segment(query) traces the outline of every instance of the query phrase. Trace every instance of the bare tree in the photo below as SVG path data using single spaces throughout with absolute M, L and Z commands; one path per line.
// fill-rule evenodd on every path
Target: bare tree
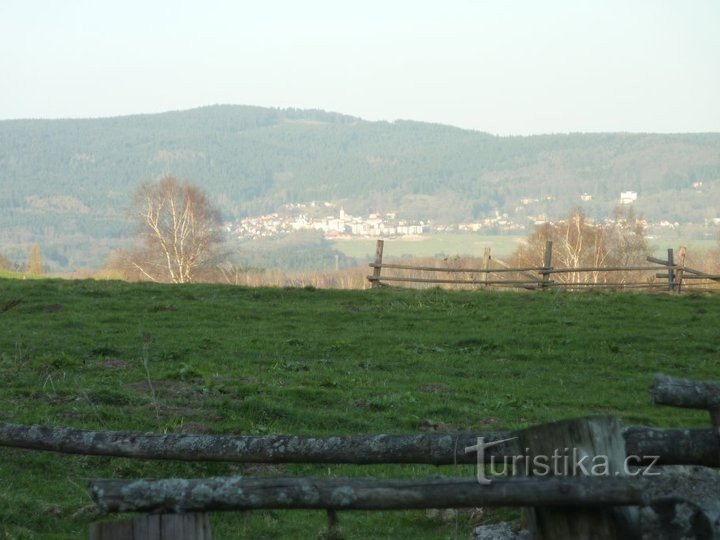
M 555 222 L 538 225 L 525 242 L 513 255 L 514 265 L 542 267 L 546 240 L 553 241 L 553 262 L 556 267 L 568 269 L 586 267 L 621 266 L 639 265 L 648 253 L 648 248 L 644 233 L 644 221 L 637 218 L 631 210 L 621 208 L 616 211 L 610 223 L 596 224 L 588 220 L 580 209 L 574 209 L 567 218 Z M 629 272 L 613 273 L 594 271 L 592 272 L 571 272 L 554 276 L 558 282 L 572 283 L 625 282 L 629 276 Z
M 542 266 L 545 243 L 549 240 L 553 241 L 553 262 L 556 267 L 569 268 L 579 268 L 585 266 L 600 266 L 608 256 L 607 248 L 602 228 L 596 226 L 588 221 L 580 209 L 576 209 L 566 218 L 553 223 L 548 222 L 537 226 L 522 246 L 513 254 L 514 262 L 520 266 Z M 597 281 L 598 276 L 589 273 L 572 272 L 553 276 L 558 281 L 568 283 L 576 283 L 592 281 Z
M 44 262 L 42 253 L 39 244 L 33 244 L 29 255 L 27 265 L 28 269 L 28 273 L 35 275 L 41 275 L 44 270 Z
M 219 212 L 211 203 L 206 195 L 196 187 L 188 183 L 181 183 L 173 176 L 166 176 L 156 181 L 142 184 L 135 194 L 132 212 L 138 223 L 138 231 L 143 243 L 142 248 L 130 253 L 130 264 L 145 278 L 155 281 L 167 281 L 175 283 L 187 283 L 196 279 L 198 272 L 209 267 L 217 261 L 218 253 L 217 249 L 222 240 L 222 225 Z
M 639 266 L 646 262 L 646 258 L 650 253 L 649 245 L 645 235 L 645 220 L 636 215 L 632 205 L 620 205 L 614 210 L 611 225 L 606 231 L 607 242 L 612 256 L 608 264 L 614 266 Z M 617 281 L 626 282 L 641 279 L 643 275 L 633 271 L 618 273 L 614 277 Z

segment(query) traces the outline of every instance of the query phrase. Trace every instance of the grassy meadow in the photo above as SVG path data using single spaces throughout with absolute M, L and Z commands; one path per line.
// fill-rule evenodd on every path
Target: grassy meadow
M 654 373 L 714 380 L 720 379 L 720 297 L 690 293 L 682 296 L 591 292 L 579 293 L 416 290 L 323 290 L 311 288 L 251 288 L 201 284 L 178 286 L 110 281 L 0 279 L 0 421 L 96 429 L 229 434 L 314 434 L 411 433 L 423 430 L 509 430 L 559 419 L 594 414 L 616 414 L 624 424 L 670 427 L 707 427 L 707 413 L 651 406 L 648 391 Z M 436 475 L 474 475 L 473 467 L 389 466 L 272 466 L 134 461 L 129 459 L 75 456 L 2 448 L 0 460 L 0 537 L 74 539 L 86 537 L 89 523 L 98 519 L 86 488 L 87 479 L 183 476 L 310 474 L 320 476 L 422 477 Z M 416 510 L 412 512 L 345 512 L 338 515 L 344 538 L 468 538 L 475 524 L 499 518 L 503 511 L 462 512 L 447 519 Z M 214 538 L 320 538 L 327 529 L 326 514 L 312 510 L 212 514 Z

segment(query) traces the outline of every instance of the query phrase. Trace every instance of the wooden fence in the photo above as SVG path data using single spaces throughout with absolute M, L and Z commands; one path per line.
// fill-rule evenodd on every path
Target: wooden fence
M 0 424 L 0 446 L 78 454 L 140 458 L 275 463 L 370 463 L 477 464 L 477 478 L 440 478 L 404 480 L 292 477 L 279 478 L 143 479 L 100 479 L 89 482 L 92 496 L 101 512 L 152 512 L 146 516 L 123 521 L 100 521 L 91 525 L 90 540 L 149 539 L 207 540 L 211 534 L 208 512 L 262 509 L 326 509 L 331 528 L 338 526 L 337 511 L 508 506 L 528 507 L 528 521 L 535 538 L 639 538 L 638 507 L 653 507 L 663 527 L 674 521 L 676 504 L 691 505 L 694 513 L 688 525 L 697 538 L 720 538 L 720 483 L 717 476 L 698 471 L 683 478 L 657 470 L 658 475 L 645 475 L 653 466 L 681 464 L 720 467 L 720 384 L 657 376 L 651 392 L 656 404 L 709 410 L 712 430 L 666 430 L 641 427 L 622 428 L 614 417 L 591 417 L 537 426 L 516 432 L 351 436 L 342 437 L 161 435 L 120 432 L 94 432 L 69 428 Z M 550 475 L 525 470 L 524 475 L 484 478 L 485 464 L 512 458 L 517 471 L 521 465 L 569 447 L 586 457 L 605 460 L 605 474 L 554 469 Z
M 375 261 L 368 265 L 374 270 L 367 278 L 373 288 L 393 283 L 420 286 L 437 286 L 444 285 L 472 287 L 499 287 L 535 290 L 546 290 L 550 288 L 561 288 L 574 290 L 587 288 L 638 289 L 668 290 L 679 293 L 689 285 L 695 289 L 699 285 L 717 284 L 720 280 L 720 275 L 710 274 L 685 266 L 686 248 L 681 248 L 676 259 L 673 249 L 667 249 L 667 259 L 647 257 L 648 265 L 626 266 L 583 266 L 560 268 L 553 267 L 553 241 L 546 242 L 542 267 L 510 267 L 501 261 L 492 259 L 489 248 L 485 249 L 481 268 L 442 266 L 425 266 L 383 262 L 384 240 L 377 240 Z M 566 280 L 554 280 L 552 276 L 566 275 Z M 608 279 L 613 275 L 620 275 L 620 279 Z

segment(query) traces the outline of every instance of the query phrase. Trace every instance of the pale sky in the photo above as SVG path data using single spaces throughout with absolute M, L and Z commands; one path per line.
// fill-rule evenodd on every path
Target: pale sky
M 720 132 L 720 0 L 442 0 L 430 1 L 256 0 L 248 1 L 110 0 L 0 0 L 0 119 L 31 118 L 99 117 L 180 110 L 215 104 L 232 104 L 323 109 L 375 120 L 407 119 L 448 124 L 502 135 L 610 131 L 647 132 Z

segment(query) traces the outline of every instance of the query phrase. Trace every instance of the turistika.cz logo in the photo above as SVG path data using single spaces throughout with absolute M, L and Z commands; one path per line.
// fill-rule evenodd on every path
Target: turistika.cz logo
M 524 454 L 512 455 L 491 455 L 486 457 L 486 450 L 517 439 L 518 437 L 486 442 L 483 437 L 477 437 L 477 444 L 465 448 L 465 454 L 476 452 L 477 458 L 476 476 L 478 483 L 485 485 L 491 484 L 492 480 L 488 476 L 507 476 L 508 474 L 539 477 L 552 476 L 655 476 L 661 473 L 653 469 L 659 460 L 659 456 L 640 456 L 630 455 L 625 458 L 621 470 L 612 466 L 608 457 L 604 455 L 591 456 L 582 448 L 571 448 L 555 449 L 551 455 L 532 455 L 527 447 Z M 649 465 L 640 466 L 644 463 Z

